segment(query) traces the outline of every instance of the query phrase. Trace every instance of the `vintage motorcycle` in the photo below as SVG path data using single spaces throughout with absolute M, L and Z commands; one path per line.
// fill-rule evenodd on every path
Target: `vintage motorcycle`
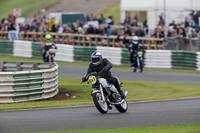
M 104 78 L 98 78 L 97 74 L 96 72 L 92 72 L 86 76 L 86 80 L 88 84 L 92 84 L 92 90 L 91 94 L 93 98 L 93 101 L 97 109 L 100 113 L 105 114 L 108 112 L 108 109 L 112 110 L 112 105 L 114 105 L 119 112 L 124 113 L 128 110 L 128 105 L 126 100 L 121 98 L 121 96 L 117 90 L 114 85 L 108 83 L 108 81 Z M 123 93 L 126 95 L 129 93 L 126 91 Z M 122 84 L 123 83 L 119 84 L 122 85 Z
M 48 50 L 47 51 L 45 57 L 45 62 L 54 62 L 54 59 L 56 50 L 54 46 L 53 46 Z

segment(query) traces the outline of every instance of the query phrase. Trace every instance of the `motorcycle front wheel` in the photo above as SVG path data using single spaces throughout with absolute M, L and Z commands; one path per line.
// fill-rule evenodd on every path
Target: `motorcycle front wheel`
M 143 61 L 141 60 L 139 61 L 140 65 L 140 70 L 142 73 L 143 69 Z
M 99 93 L 94 93 L 93 96 L 93 100 L 96 107 L 100 113 L 105 114 L 108 112 L 108 106 L 106 101 L 103 101 L 103 99 L 101 93 L 97 92 Z
M 115 105 L 116 109 L 121 113 L 125 113 L 128 109 L 128 105 L 126 100 L 123 100 L 125 101 L 118 105 Z

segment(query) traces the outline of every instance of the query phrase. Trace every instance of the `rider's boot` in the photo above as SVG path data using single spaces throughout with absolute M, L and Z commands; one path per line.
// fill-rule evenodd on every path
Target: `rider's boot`
M 119 94 L 120 94 L 122 99 L 125 99 L 126 97 L 123 91 L 121 90 L 120 89 Z
M 112 105 L 110 104 L 108 104 L 108 109 L 111 110 L 112 109 Z
M 133 72 L 136 72 L 137 70 L 137 68 L 135 68 L 134 67 Z

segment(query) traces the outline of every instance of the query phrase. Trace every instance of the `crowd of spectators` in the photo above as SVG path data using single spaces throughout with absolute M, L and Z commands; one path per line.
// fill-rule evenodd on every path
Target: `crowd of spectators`
M 196 38 L 196 37 L 200 38 L 200 25 L 199 21 L 200 17 L 200 12 L 198 11 L 194 12 L 193 10 L 187 17 L 186 15 L 185 22 L 181 24 L 181 23 L 176 24 L 175 20 L 171 21 L 173 22 L 169 24 L 168 28 L 168 32 L 167 36 L 170 37 L 185 38 L 183 37 L 190 38 Z
M 99 23 L 99 27 L 94 26 L 82 23 L 80 20 L 77 20 L 76 23 L 70 24 L 71 25 L 64 24 L 61 26 L 53 22 L 50 22 L 46 16 L 45 16 L 40 19 L 32 19 L 29 23 L 23 24 L 18 24 L 19 29 L 18 29 L 21 33 L 22 31 L 27 32 L 44 32 L 67 33 L 71 33 L 88 34 L 107 35 L 107 36 L 111 35 L 124 36 L 124 37 L 138 35 L 136 36 L 143 37 L 165 38 L 164 25 L 165 25 L 164 20 L 162 16 L 159 17 L 158 26 L 154 29 L 149 29 L 148 25 L 144 21 L 143 25 L 139 25 L 138 21 L 138 17 L 137 15 L 132 18 L 131 19 L 130 14 L 127 13 L 123 23 L 122 23 L 117 27 L 112 25 L 118 25 L 120 24 L 115 24 L 114 21 L 113 16 L 108 16 L 110 17 L 106 18 L 101 13 L 99 17 L 97 17 L 92 14 L 87 14 L 86 17 L 87 21 L 98 21 Z M 200 13 L 198 11 L 196 12 L 191 12 L 185 19 L 185 23 L 183 24 L 178 24 L 174 21 L 167 26 L 167 30 L 166 35 L 168 37 L 175 37 L 179 38 L 190 37 L 190 38 L 197 37 L 200 29 L 199 24 Z M 7 19 L 3 18 L 1 21 L 0 25 L 0 29 L 1 31 L 5 31 L 16 30 L 16 17 L 12 15 L 9 15 Z
M 0 26 L 0 31 L 5 31 L 16 30 L 15 25 L 16 21 L 16 17 L 12 15 L 8 15 L 8 18 L 7 19 L 3 18 L 1 19 Z

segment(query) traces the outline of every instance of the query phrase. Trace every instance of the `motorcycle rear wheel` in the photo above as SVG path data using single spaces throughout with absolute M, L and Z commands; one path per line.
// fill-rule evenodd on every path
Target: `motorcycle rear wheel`
M 93 100 L 96 107 L 100 113 L 105 114 L 108 112 L 108 107 L 107 102 L 102 100 L 102 96 L 101 93 L 94 93 L 93 96 Z
M 125 99 L 123 103 L 119 105 L 115 105 L 116 109 L 121 113 L 125 113 L 128 109 L 128 104 L 126 100 Z

